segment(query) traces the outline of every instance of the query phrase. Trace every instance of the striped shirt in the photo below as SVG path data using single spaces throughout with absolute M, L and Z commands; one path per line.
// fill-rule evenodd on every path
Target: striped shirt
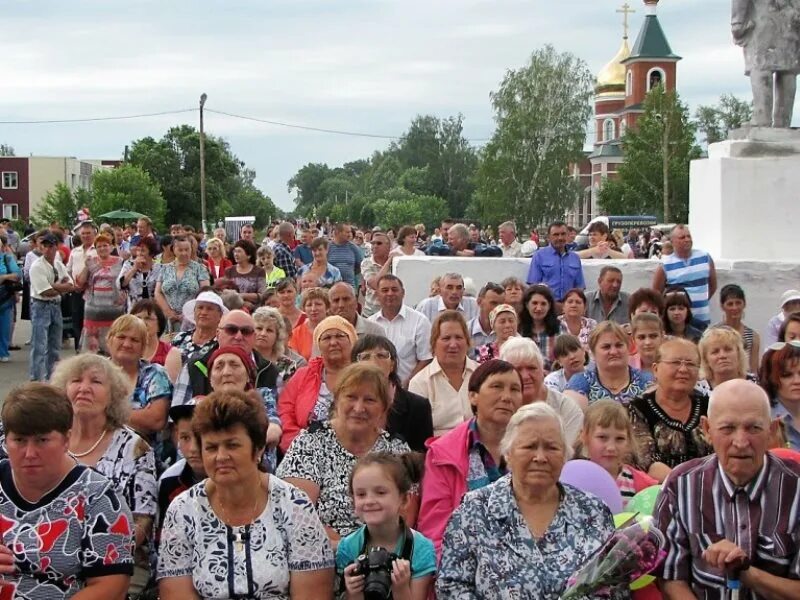
M 709 284 L 712 259 L 709 254 L 703 251 L 694 249 L 687 261 L 674 254 L 661 258 L 665 274 L 667 286 L 679 286 L 684 288 L 690 297 L 693 319 L 707 326 L 710 322 L 709 293 Z
M 699 600 L 729 599 L 731 594 L 725 588 L 725 572 L 705 563 L 701 554 L 714 543 L 726 539 L 740 547 L 748 556 L 753 566 L 783 578 L 800 579 L 800 550 L 796 534 L 800 526 L 800 465 L 779 459 L 768 453 L 763 466 L 754 479 L 744 487 L 738 487 L 725 475 L 715 455 L 690 461 L 675 468 L 664 483 L 654 514 L 656 526 L 666 535 L 666 557 L 657 574 L 664 579 L 686 581 Z M 742 587 L 740 600 L 759 600 L 764 597 Z
M 327 258 L 328 262 L 338 268 L 341 273 L 341 280 L 355 286 L 355 275 L 360 273 L 360 267 L 364 258 L 360 249 L 354 244 L 348 241 L 343 244 L 331 243 L 329 245 Z

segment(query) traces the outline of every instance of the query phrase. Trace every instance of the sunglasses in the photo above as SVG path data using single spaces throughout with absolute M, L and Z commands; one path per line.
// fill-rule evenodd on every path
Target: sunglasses
M 249 337 L 255 335 L 255 329 L 250 326 L 238 326 L 233 324 L 229 324 L 219 328 L 223 331 L 230 336 L 234 336 L 240 333 L 244 337 Z
M 772 344 L 768 346 L 768 350 L 777 351 L 782 350 L 786 345 L 790 345 L 796 348 L 800 348 L 800 340 L 794 340 L 786 342 L 777 342 Z

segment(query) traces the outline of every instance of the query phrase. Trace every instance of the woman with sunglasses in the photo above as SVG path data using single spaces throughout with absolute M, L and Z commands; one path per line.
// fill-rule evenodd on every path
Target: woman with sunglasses
M 772 344 L 762 358 L 761 367 L 759 374 L 759 382 L 770 397 L 773 418 L 780 419 L 784 425 L 789 447 L 795 450 L 800 450 L 800 427 L 797 422 L 800 417 L 800 341 L 791 341 Z
M 397 434 L 403 437 L 414 452 L 426 452 L 425 442 L 433 436 L 432 408 L 428 399 L 404 389 L 397 373 L 397 352 L 393 343 L 387 338 L 380 335 L 366 334 L 359 339 L 354 346 L 351 355 L 353 362 L 374 364 L 382 371 L 388 380 L 390 397 L 393 398 L 385 429 L 391 434 Z

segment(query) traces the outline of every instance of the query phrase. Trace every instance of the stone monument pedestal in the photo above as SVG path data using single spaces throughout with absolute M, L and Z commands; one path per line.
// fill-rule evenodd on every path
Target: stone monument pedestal
M 732 260 L 767 261 L 796 261 L 800 255 L 797 242 L 800 231 L 800 129 L 744 128 L 732 131 L 728 140 L 710 145 L 707 159 L 693 161 L 690 170 L 690 225 L 695 247 L 708 251 L 713 257 Z

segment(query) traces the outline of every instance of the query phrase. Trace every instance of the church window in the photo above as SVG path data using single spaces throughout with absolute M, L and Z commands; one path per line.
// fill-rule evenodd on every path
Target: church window
M 666 76 L 663 70 L 659 68 L 653 68 L 648 72 L 647 77 L 647 90 L 648 92 L 658 85 L 666 85 Z
M 604 121 L 603 126 L 603 141 L 610 141 L 615 139 L 615 124 L 613 120 L 609 118 Z

